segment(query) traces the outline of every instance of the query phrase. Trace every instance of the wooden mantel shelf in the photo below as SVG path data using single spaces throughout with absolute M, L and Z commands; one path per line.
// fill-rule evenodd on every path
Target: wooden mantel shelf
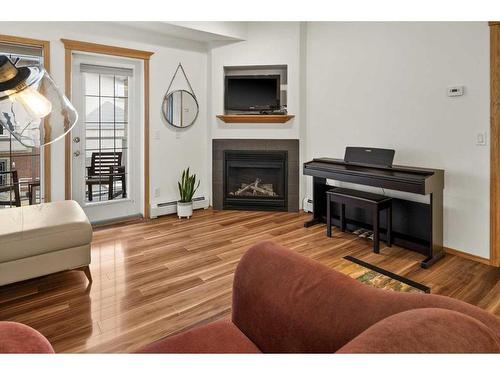
M 290 120 L 296 116 L 292 115 L 217 115 L 217 119 L 218 118 L 226 123 L 284 123 Z

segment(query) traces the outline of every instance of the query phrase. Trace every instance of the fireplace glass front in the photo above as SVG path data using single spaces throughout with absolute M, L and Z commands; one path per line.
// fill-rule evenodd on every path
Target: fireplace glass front
M 224 209 L 257 210 L 283 211 L 287 210 L 287 151 L 240 151 L 226 150 L 224 153 Z

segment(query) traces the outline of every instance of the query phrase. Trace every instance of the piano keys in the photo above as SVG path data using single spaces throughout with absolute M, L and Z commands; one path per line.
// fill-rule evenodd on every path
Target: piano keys
M 443 206 L 444 170 L 403 166 L 396 166 L 378 165 L 371 163 L 369 159 L 364 163 L 359 161 L 349 162 L 341 159 L 323 158 L 317 158 L 303 164 L 303 175 L 313 176 L 313 206 L 314 214 L 312 219 L 303 225 L 308 226 L 326 222 L 326 191 L 331 188 L 327 183 L 327 179 L 427 196 L 428 203 L 424 203 L 393 197 L 393 239 L 395 244 L 421 253 L 427 256 L 421 263 L 421 267 L 427 268 L 438 260 L 443 257 Z M 371 227 L 370 218 L 358 209 L 352 209 L 346 212 L 348 229 L 353 230 L 360 227 Z M 336 226 L 339 221 L 334 212 L 333 222 Z M 382 232 L 380 238 L 385 239 Z

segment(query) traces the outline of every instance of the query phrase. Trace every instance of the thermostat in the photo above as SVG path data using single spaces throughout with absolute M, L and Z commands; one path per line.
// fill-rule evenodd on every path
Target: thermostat
M 464 94 L 464 86 L 456 86 L 452 87 L 449 87 L 447 90 L 448 96 L 450 97 L 463 96 Z

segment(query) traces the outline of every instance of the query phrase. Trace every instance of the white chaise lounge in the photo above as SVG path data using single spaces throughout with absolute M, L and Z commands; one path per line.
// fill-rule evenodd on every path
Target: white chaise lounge
M 76 201 L 62 201 L 0 210 L 0 285 L 2 285 L 33 278 L 61 271 L 78 269 L 84 271 L 90 283 L 92 280 L 89 267 L 92 235 L 92 228 L 84 212 Z

